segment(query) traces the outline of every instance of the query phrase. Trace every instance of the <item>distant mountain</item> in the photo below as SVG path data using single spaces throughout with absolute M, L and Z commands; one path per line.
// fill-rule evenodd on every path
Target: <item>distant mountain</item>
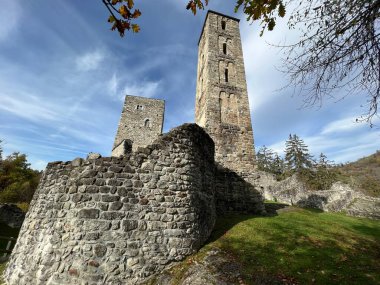
M 375 154 L 362 158 L 354 162 L 343 165 L 337 166 L 336 168 L 338 172 L 338 179 L 344 182 L 349 184 L 355 188 L 358 189 L 367 195 L 375 197 L 380 197 L 380 149 Z

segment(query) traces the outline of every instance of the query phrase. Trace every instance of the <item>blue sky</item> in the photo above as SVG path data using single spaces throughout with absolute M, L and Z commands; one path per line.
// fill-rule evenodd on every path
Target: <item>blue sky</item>
M 164 132 L 185 122 L 194 122 L 194 111 L 197 57 L 197 44 L 206 12 L 201 12 L 195 17 L 185 9 L 187 0 L 135 1 L 143 13 L 139 21 L 142 31 L 138 34 L 129 33 L 123 39 L 115 32 L 111 32 L 107 19 L 107 12 L 100 1 L 57 0 L 53 1 L 39 0 L 27 1 L 9 0 L 2 2 L 0 13 L 0 139 L 4 140 L 3 148 L 6 155 L 16 151 L 27 154 L 34 168 L 43 169 L 47 162 L 85 157 L 90 152 L 100 152 L 104 157 L 110 154 L 122 107 L 124 95 L 128 94 L 162 99 L 166 100 Z M 326 153 L 329 158 L 338 162 L 352 161 L 380 149 L 380 129 L 355 123 L 355 119 L 366 110 L 359 106 L 365 103 L 365 96 L 352 96 L 340 101 L 328 100 L 321 107 L 302 109 L 302 97 L 292 96 L 293 89 L 279 90 L 286 82 L 286 77 L 275 69 L 280 65 L 281 52 L 266 43 L 273 43 L 296 38 L 285 28 L 285 22 L 279 22 L 274 32 L 268 32 L 260 39 L 258 26 L 247 23 L 242 15 L 233 13 L 234 1 L 212 0 L 208 8 L 241 18 L 241 32 L 256 149 L 264 144 L 280 152 L 284 149 L 284 142 L 290 133 L 295 133 L 304 139 L 312 154 Z

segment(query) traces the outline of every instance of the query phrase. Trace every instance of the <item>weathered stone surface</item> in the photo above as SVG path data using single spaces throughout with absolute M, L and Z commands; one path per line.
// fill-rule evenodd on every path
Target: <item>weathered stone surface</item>
M 101 158 L 101 155 L 99 153 L 95 153 L 91 152 L 87 155 L 87 159 L 96 159 Z
M 101 212 L 97 209 L 80 209 L 78 213 L 78 218 L 89 219 L 95 219 L 99 218 L 99 212 Z
M 211 284 L 224 285 L 233 285 L 244 284 L 242 279 L 243 273 L 243 267 L 233 258 L 226 253 L 218 249 L 213 249 L 205 253 L 203 257 L 196 260 L 189 259 L 186 265 L 180 270 L 166 270 L 158 274 L 146 282 L 141 284 L 158 285 L 207 285 Z M 266 282 L 258 282 L 253 284 L 279 284 L 282 282 L 274 282 L 274 278 L 265 278 L 267 279 L 260 278 L 261 280 L 256 281 L 268 281 Z M 258 272 L 255 272 L 252 277 L 257 280 Z M 173 274 L 173 272 L 179 272 L 182 274 Z

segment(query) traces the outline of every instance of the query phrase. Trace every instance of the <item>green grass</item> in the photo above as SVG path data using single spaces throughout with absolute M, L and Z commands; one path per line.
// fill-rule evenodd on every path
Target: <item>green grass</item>
M 246 215 L 230 215 L 219 219 L 207 248 L 217 247 L 233 255 L 243 266 L 243 276 L 247 284 L 256 284 L 258 276 L 266 275 L 295 284 L 380 284 L 380 222 L 366 219 L 348 217 L 342 214 L 323 213 L 318 211 L 295 208 L 291 208 L 274 217 L 258 217 Z
M 2 278 L 2 275 L 4 271 L 6 266 L 6 262 L 0 262 L 0 285 L 6 284 L 5 283 Z

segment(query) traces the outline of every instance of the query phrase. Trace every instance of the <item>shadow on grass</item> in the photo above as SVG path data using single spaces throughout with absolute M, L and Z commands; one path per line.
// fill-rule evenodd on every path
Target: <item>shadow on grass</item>
M 318 210 L 279 206 L 269 205 L 280 215 L 261 216 L 237 214 L 228 214 L 219 218 L 208 244 L 219 248 L 234 255 L 243 265 L 245 281 L 249 284 L 260 284 L 257 278 L 263 274 L 281 281 L 277 284 L 380 284 L 380 263 L 378 262 L 380 254 L 380 222 L 349 217 L 338 214 L 324 213 Z
M 229 213 L 219 216 L 217 220 L 213 231 L 210 237 L 205 244 L 211 243 L 216 240 L 218 240 L 222 236 L 230 229 L 236 225 L 247 220 L 257 217 L 272 217 L 278 215 L 277 211 L 286 208 L 290 206 L 282 203 L 272 202 L 265 202 L 265 209 L 267 213 L 266 215 L 243 214 Z M 229 217 L 226 219 L 224 218 Z

